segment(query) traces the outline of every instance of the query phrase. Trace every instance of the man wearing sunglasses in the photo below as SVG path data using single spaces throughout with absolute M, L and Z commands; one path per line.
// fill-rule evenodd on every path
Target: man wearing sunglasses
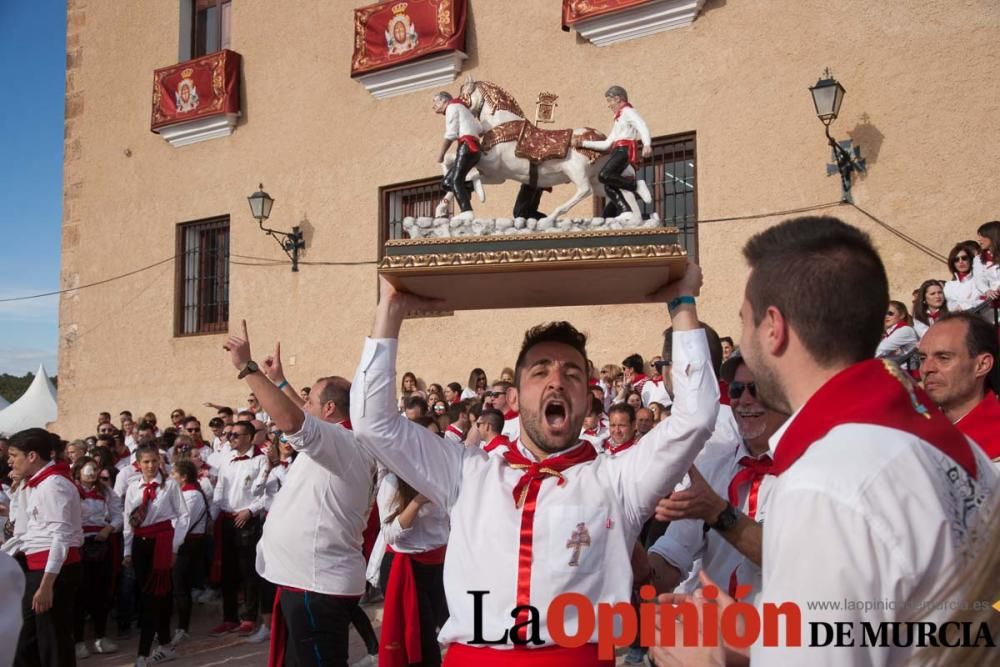
M 520 421 L 518 412 L 510 406 L 508 399 L 508 393 L 513 384 L 502 380 L 498 380 L 492 384 L 491 391 L 486 394 L 492 398 L 492 407 L 502 413 L 504 420 L 504 425 L 502 431 L 502 435 L 512 441 L 516 440 L 520 433 Z
M 690 487 L 676 492 L 659 503 L 656 518 L 671 522 L 665 533 L 649 550 L 654 585 L 659 593 L 671 592 L 683 583 L 682 592 L 690 593 L 698 587 L 696 563 L 701 558 L 701 569 L 722 589 L 734 594 L 738 585 L 749 584 L 754 595 L 759 590 L 763 512 L 761 506 L 773 478 L 765 477 L 772 462 L 767 441 L 788 417 L 760 404 L 753 375 L 737 351 L 723 364 L 720 375 L 728 384 L 729 397 L 740 435 L 740 441 L 734 448 L 731 443 L 710 442 L 695 460 Z

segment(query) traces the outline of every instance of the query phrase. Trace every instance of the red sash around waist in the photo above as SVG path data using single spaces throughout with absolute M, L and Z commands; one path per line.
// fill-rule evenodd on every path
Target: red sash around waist
M 478 138 L 473 135 L 461 135 L 457 141 L 461 144 L 465 144 L 470 153 L 476 153 L 480 152 L 480 143 Z
M 49 550 L 45 550 L 25 555 L 28 568 L 31 571 L 35 571 L 44 570 L 47 564 L 49 554 Z M 80 562 L 81 558 L 79 547 L 70 547 L 62 566 L 69 565 Z
M 146 526 L 140 526 L 134 530 L 134 535 L 139 538 L 154 540 L 152 567 L 149 578 L 143 585 L 146 592 L 159 596 L 168 594 L 171 589 L 171 581 L 174 529 L 171 521 L 165 520 Z
M 418 597 L 412 563 L 416 562 L 425 565 L 441 565 L 445 560 L 446 545 L 424 553 L 400 553 L 387 546 L 387 551 L 394 554 L 386 589 L 379 647 L 379 664 L 388 667 L 405 667 L 409 664 L 422 664 L 421 630 Z
M 105 526 L 83 526 L 83 533 L 88 534 L 97 533 L 103 530 Z
M 209 578 L 211 583 L 217 585 L 221 583 L 222 578 L 221 574 L 222 570 L 222 526 L 224 520 L 232 520 L 236 515 L 228 512 L 220 512 L 214 523 L 213 530 L 213 554 Z
M 639 155 L 638 142 L 634 140 L 623 139 L 615 141 L 612 145 L 612 149 L 622 147 L 627 148 L 629 162 L 633 167 L 637 167 L 639 163 Z
M 615 664 L 614 660 L 601 661 L 598 657 L 598 649 L 596 644 L 589 643 L 577 648 L 565 648 L 556 646 L 522 650 L 505 650 L 473 647 L 463 644 L 453 643 L 449 647 L 442 667 L 611 667 Z

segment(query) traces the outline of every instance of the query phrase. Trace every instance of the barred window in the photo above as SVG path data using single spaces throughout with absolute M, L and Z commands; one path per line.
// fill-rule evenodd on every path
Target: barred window
M 395 185 L 383 186 L 380 190 L 380 216 L 379 257 L 383 257 L 383 247 L 386 240 L 409 238 L 403 229 L 402 222 L 405 217 L 433 217 L 437 206 L 445 194 L 440 178 L 428 178 Z M 453 214 L 453 206 L 449 206 L 448 217 Z
M 230 241 L 229 216 L 179 224 L 177 228 L 177 271 L 175 335 L 179 336 L 227 332 L 228 328 L 229 302 L 229 245 Z
M 655 211 L 666 226 L 679 228 L 678 241 L 693 260 L 697 258 L 697 223 L 695 134 L 687 134 L 653 138 L 653 157 L 641 160 L 638 176 L 647 183 L 653 200 L 651 204 L 639 203 L 644 217 L 648 217 Z M 601 215 L 605 203 L 604 198 L 595 198 L 595 215 Z

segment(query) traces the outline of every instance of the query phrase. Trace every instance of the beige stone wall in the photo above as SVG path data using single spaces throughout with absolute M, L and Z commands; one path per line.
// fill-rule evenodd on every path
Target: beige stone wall
M 1000 10 L 993 0 L 883 2 L 799 0 L 711 0 L 692 26 L 601 49 L 560 30 L 558 2 L 470 0 L 468 72 L 506 87 L 528 108 L 541 89 L 559 93 L 558 126 L 610 126 L 601 94 L 611 82 L 624 85 L 656 135 L 697 132 L 697 204 L 701 219 L 757 214 L 837 201 L 840 183 L 823 170 L 831 157 L 807 90 L 827 65 L 848 90 L 834 136 L 858 140 L 871 171 L 854 186 L 857 204 L 941 253 L 997 213 L 1000 195 L 994 183 L 1000 146 L 999 100 L 992 85 L 999 67 Z M 350 77 L 352 1 L 317 0 L 286 3 L 235 2 L 231 46 L 244 57 L 244 118 L 233 136 L 176 149 L 148 130 L 152 70 L 177 62 L 178 2 L 121 3 L 69 0 L 68 20 L 63 286 L 74 287 L 145 266 L 173 255 L 177 223 L 230 213 L 233 254 L 283 258 L 251 220 L 245 198 L 261 180 L 276 202 L 270 222 L 281 230 L 308 219 L 308 261 L 366 261 L 377 257 L 378 186 L 433 175 L 442 122 L 429 110 L 430 90 L 378 102 Z M 164 420 L 175 405 L 208 416 L 202 401 L 242 404 L 246 391 L 221 351 L 223 335 L 173 338 L 174 268 L 170 262 L 126 279 L 65 295 L 61 304 L 58 430 L 70 437 L 91 429 L 98 410 L 155 410 Z M 352 374 L 372 317 L 376 292 L 375 267 L 307 266 L 293 275 L 286 266 L 249 267 L 233 263 L 230 322 L 247 318 L 258 359 L 280 337 L 295 385 L 329 373 Z M 591 354 L 597 363 L 616 362 L 635 350 L 647 356 L 658 350 L 665 317 L 662 306 L 625 306 L 465 313 L 406 324 L 400 366 L 434 381 L 465 381 L 472 366 L 482 365 L 491 378 L 514 359 L 523 329 L 544 319 L 567 318 L 591 334 Z M 698 234 L 707 283 L 700 303 L 704 318 L 724 333 L 736 334 L 744 270 L 739 247 L 776 218 L 702 224 Z M 893 297 L 908 302 L 910 292 L 924 277 L 943 277 L 945 268 L 852 210 L 834 211 L 872 233 L 891 272 Z M 506 214 L 513 202 L 513 187 L 491 189 L 486 214 Z

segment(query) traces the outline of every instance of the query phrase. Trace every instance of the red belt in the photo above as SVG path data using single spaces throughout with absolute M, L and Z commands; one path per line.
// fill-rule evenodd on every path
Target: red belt
M 634 167 L 638 167 L 639 162 L 638 160 L 639 154 L 637 141 L 633 140 L 622 139 L 614 142 L 612 145 L 612 149 L 620 147 L 625 147 L 628 151 L 628 155 L 629 163 Z
M 445 560 L 446 545 L 424 553 L 403 553 L 395 551 L 388 545 L 386 550 L 394 555 L 386 589 L 379 647 L 379 664 L 385 667 L 404 667 L 411 664 L 422 664 L 422 655 L 419 604 L 412 564 L 414 561 L 426 565 L 441 565 Z
M 478 648 L 463 644 L 453 643 L 449 647 L 442 667 L 613 667 L 614 660 L 602 661 L 598 659 L 598 649 L 596 644 L 589 643 L 577 648 L 566 648 L 555 646 L 522 650 L 503 650 L 488 648 Z
M 31 571 L 35 571 L 44 570 L 47 564 L 50 551 L 46 550 L 25 555 L 28 568 Z M 70 565 L 80 562 L 81 558 L 79 547 L 69 547 L 63 565 Z
M 97 533 L 103 530 L 105 526 L 84 526 L 82 531 L 86 534 Z
M 458 142 L 466 145 L 469 152 L 474 153 L 480 152 L 480 146 L 479 139 L 473 135 L 463 135 L 458 138 Z
M 171 521 L 166 520 L 146 526 L 141 526 L 135 529 L 134 533 L 136 537 L 154 540 L 153 562 L 149 579 L 144 583 L 144 590 L 154 595 L 161 596 L 171 592 L 171 581 L 174 529 Z

